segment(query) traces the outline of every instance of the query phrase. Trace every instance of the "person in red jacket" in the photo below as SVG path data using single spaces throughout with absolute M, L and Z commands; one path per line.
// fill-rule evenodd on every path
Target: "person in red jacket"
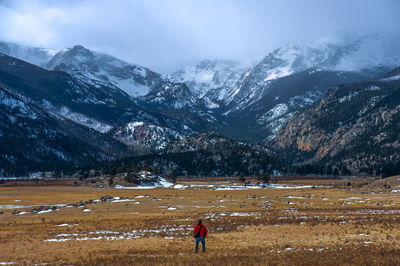
M 195 249 L 195 253 L 199 252 L 198 251 L 199 242 L 203 243 L 202 244 L 202 252 L 204 253 L 206 249 L 205 246 L 205 239 L 207 236 L 207 231 L 206 227 L 202 224 L 202 220 L 200 218 L 198 222 L 193 231 L 193 236 L 195 237 L 196 243 Z

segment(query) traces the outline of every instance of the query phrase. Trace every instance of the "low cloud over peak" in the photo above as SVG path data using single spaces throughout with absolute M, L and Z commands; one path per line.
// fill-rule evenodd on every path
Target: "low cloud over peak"
M 242 60 L 263 56 L 278 46 L 288 42 L 305 42 L 318 38 L 324 34 L 340 30 L 359 33 L 380 32 L 384 33 L 396 31 L 400 21 L 398 14 L 400 10 L 400 2 L 395 0 L 375 1 L 371 0 L 335 1 L 308 0 L 302 1 L 267 1 L 255 0 L 249 1 L 229 0 L 213 1 L 209 0 L 197 1 L 170 0 L 160 1 L 153 0 L 139 1 L 118 0 L 72 1 L 52 1 L 48 0 L 26 1 L 0 1 L 0 39 L 27 45 L 55 48 L 70 47 L 79 43 L 91 49 L 110 54 L 127 61 L 147 66 L 157 71 L 165 73 L 171 72 L 185 65 L 207 58 L 216 58 Z

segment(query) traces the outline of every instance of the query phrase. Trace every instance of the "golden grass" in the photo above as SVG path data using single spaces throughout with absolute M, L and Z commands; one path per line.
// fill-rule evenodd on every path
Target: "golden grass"
M 366 188 L 349 190 L 342 188 L 342 180 L 335 188 L 299 189 L 255 189 L 232 191 L 223 191 L 192 189 L 181 190 L 171 189 L 131 190 L 103 189 L 86 186 L 79 187 L 61 186 L 33 187 L 0 187 L 0 205 L 14 205 L 66 204 L 98 199 L 104 195 L 132 198 L 136 196 L 147 196 L 135 198 L 141 204 L 134 204 L 130 201 L 113 203 L 101 202 L 85 206 L 92 211 L 83 212 L 82 208 L 72 207 L 41 214 L 11 215 L 13 209 L 1 209 L 5 213 L 0 216 L 0 262 L 14 262 L 22 264 L 48 263 L 52 264 L 97 265 L 153 265 L 157 264 L 174 265 L 267 265 L 400 265 L 400 215 L 400 193 L 370 194 Z M 206 254 L 193 254 L 194 241 L 191 235 L 192 228 L 198 218 L 202 218 L 209 231 Z M 46 242 L 45 239 L 71 239 L 64 242 Z M 83 240 L 86 238 L 98 238 L 98 240 Z M 55 226 L 66 223 L 71 226 Z M 312 184 L 311 181 L 297 182 Z M 167 210 L 172 206 L 177 210 Z M 315 179 L 314 184 L 321 182 Z

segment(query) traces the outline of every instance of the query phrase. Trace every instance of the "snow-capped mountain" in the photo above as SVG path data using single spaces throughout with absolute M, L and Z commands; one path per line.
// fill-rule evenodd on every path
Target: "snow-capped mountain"
M 233 112 L 242 109 L 260 99 L 267 90 L 272 80 L 295 74 L 306 70 L 312 68 L 316 71 L 344 71 L 357 72 L 368 69 L 384 66 L 388 69 L 396 66 L 400 60 L 400 36 L 389 37 L 374 34 L 355 39 L 344 35 L 337 35 L 333 38 L 322 38 L 312 43 L 300 44 L 287 44 L 275 50 L 264 58 L 261 62 L 254 67 L 243 74 L 241 78 L 235 85 L 231 92 L 225 100 L 228 105 L 231 105 L 230 112 Z
M 259 140 L 264 135 L 266 140 L 274 138 L 274 134 L 288 121 L 293 114 L 319 100 L 329 86 L 335 84 L 347 83 L 379 78 L 390 70 L 396 62 L 400 62 L 400 52 L 399 37 L 386 37 L 374 34 L 360 37 L 337 34 L 322 38 L 314 42 L 306 44 L 287 44 L 273 51 L 256 65 L 244 73 L 234 86 L 229 91 L 224 101 L 216 111 L 226 117 L 229 124 L 236 128 L 236 135 L 230 135 L 230 132 L 223 132 L 232 137 L 237 137 L 247 135 L 248 139 Z M 368 53 L 372 56 L 369 61 Z
M 189 66 L 185 68 L 167 76 L 172 82 L 185 83 L 196 98 L 200 99 L 201 98 L 205 99 L 208 108 L 213 109 L 219 106 L 218 102 L 223 101 L 232 88 L 239 79 L 241 75 L 246 69 L 245 67 L 238 62 L 229 60 L 203 60 L 195 65 Z
M 136 97 L 145 95 L 151 91 L 154 87 L 158 86 L 166 80 L 161 75 L 147 68 L 134 64 L 130 64 L 111 56 L 91 51 L 82 46 L 78 45 L 71 48 L 62 50 L 53 56 L 46 65 L 47 69 L 63 71 L 68 73 L 86 82 L 96 86 L 101 85 L 105 85 L 111 87 L 115 86 L 124 91 L 131 96 Z
M 177 120 L 169 118 L 159 113 L 148 112 L 137 105 L 135 100 L 117 88 L 109 88 L 104 85 L 94 86 L 61 71 L 49 71 L 15 58 L 0 53 L 0 84 L 3 91 L 0 96 L 1 121 L 0 126 L 0 155 L 8 160 L 0 165 L 0 169 L 8 169 L 6 174 L 19 173 L 24 173 L 35 170 L 70 169 L 78 165 L 94 163 L 99 160 L 106 160 L 113 159 L 130 154 L 137 154 L 138 149 L 130 150 L 125 144 L 136 138 L 137 144 L 142 146 L 142 150 L 150 147 L 155 150 L 163 147 L 165 143 L 178 139 L 182 136 L 195 133 L 188 126 Z M 140 121 L 144 125 L 131 131 L 122 129 L 128 125 L 130 129 Z M 25 168 L 18 170 L 17 164 L 30 165 L 29 169 Z M 70 162 L 70 167 L 65 167 L 65 162 Z M 43 166 L 43 161 L 49 162 Z M 41 155 L 35 157 L 36 153 Z
M 0 43 L 0 82 L 13 89 L 51 116 L 64 121 L 76 129 L 68 132 L 75 138 L 80 130 L 86 136 L 84 142 L 93 146 L 100 144 L 89 133 L 116 141 L 124 147 L 131 146 L 130 152 L 159 152 L 170 143 L 199 132 L 214 130 L 232 138 L 257 142 L 272 143 L 276 135 L 296 114 L 316 105 L 330 86 L 377 79 L 381 82 L 389 82 L 399 79 L 399 70 L 385 76 L 393 65 L 400 63 L 399 38 L 388 39 L 378 35 L 369 35 L 362 37 L 332 35 L 307 44 L 288 44 L 274 50 L 257 64 L 246 70 L 240 63 L 223 60 L 206 60 L 165 77 L 145 67 L 127 63 L 108 55 L 95 52 L 80 46 L 57 51 L 39 48 L 24 47 L 8 43 Z M 31 64 L 6 55 L 12 55 L 35 64 Z M 92 153 L 102 152 L 96 148 Z
M 22 94 L 34 100 L 47 110 L 69 119 L 74 122 L 96 130 L 103 133 L 107 132 L 113 128 L 129 122 L 142 121 L 168 127 L 176 130 L 180 132 L 190 132 L 187 126 L 176 120 L 168 118 L 160 114 L 148 112 L 137 105 L 136 102 L 125 93 L 117 88 L 111 88 L 104 86 L 94 86 L 73 77 L 66 73 L 58 71 L 49 71 L 44 69 L 17 59 L 5 55 L 1 55 L 0 60 L 0 81 L 8 86 L 18 90 Z
M 368 80 L 380 77 L 383 73 L 387 73 L 387 69 L 383 68 L 367 71 L 355 72 L 333 71 L 316 71 L 312 69 L 270 81 L 267 87 L 262 88 L 265 90 L 262 95 L 253 101 L 246 102 L 247 98 L 242 102 L 237 103 L 243 107 L 235 112 L 226 112 L 225 116 L 230 126 L 235 129 L 223 133 L 236 138 L 246 136 L 246 138 L 255 141 L 268 141 L 273 139 L 277 131 L 297 112 L 312 105 L 320 100 L 326 89 L 333 84 L 338 84 Z M 231 135 L 235 133 L 238 135 Z
M 23 60 L 24 61 L 43 67 L 59 50 L 52 49 L 33 47 L 26 46 L 13 43 L 5 42 L 0 42 L 0 53 Z
M 185 127 L 186 125 L 195 131 L 203 131 L 212 129 L 222 123 L 213 115 L 212 111 L 207 109 L 204 99 L 197 99 L 184 83 L 175 83 L 169 82 L 155 88 L 148 94 L 142 97 L 137 98 L 140 104 L 147 110 L 151 110 L 170 118 L 181 122 Z
M 0 42 L 0 53 L 5 54 L 44 68 L 48 70 L 56 70 L 65 72 L 85 82 L 95 86 L 106 86 L 113 89 L 118 88 L 122 90 L 132 97 L 136 97 L 145 95 L 155 87 L 168 81 L 162 75 L 142 66 L 128 63 L 114 57 L 104 54 L 92 51 L 80 45 L 77 45 L 71 48 L 65 48 L 60 50 L 25 46 L 13 43 L 5 42 Z

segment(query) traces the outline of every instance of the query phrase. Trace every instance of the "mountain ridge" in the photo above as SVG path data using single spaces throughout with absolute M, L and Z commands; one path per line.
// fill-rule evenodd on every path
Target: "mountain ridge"
M 0 43 L 0 50 L 20 56 L 32 60 L 47 58 L 47 62 L 40 62 L 45 69 L 0 53 L 0 81 L 35 102 L 35 106 L 60 119 L 68 120 L 76 131 L 70 131 L 71 137 L 84 127 L 84 134 L 93 130 L 110 141 L 118 141 L 122 146 L 121 150 L 142 154 L 165 152 L 170 144 L 196 142 L 195 134 L 205 141 L 204 136 L 212 138 L 210 134 L 200 135 L 206 131 L 214 130 L 230 138 L 269 146 L 277 144 L 288 159 L 291 152 L 318 166 L 324 160 L 308 158 L 305 150 L 296 151 L 294 142 L 290 139 L 292 147 L 283 146 L 282 132 L 290 133 L 289 127 L 303 115 L 325 101 L 335 87 L 361 86 L 362 82 L 378 82 L 393 85 L 399 78 L 400 72 L 392 66 L 400 54 L 399 50 L 389 51 L 393 45 L 383 45 L 380 35 L 368 35 L 360 38 L 328 38 L 309 44 L 288 44 L 275 49 L 258 63 L 246 70 L 237 62 L 224 60 L 205 60 L 167 76 L 162 75 L 142 66 L 127 63 L 114 57 L 92 51 L 79 45 L 56 52 L 39 48 L 20 48 L 6 49 L 11 44 Z M 358 166 L 345 165 L 346 169 L 356 173 L 365 171 Z M 386 48 L 373 54 L 370 61 L 364 57 L 378 47 Z M 97 145 L 93 139 L 86 139 L 87 144 Z M 317 157 L 329 152 L 317 152 Z M 18 49 L 25 53 L 15 54 Z M 329 158 L 338 158 L 336 153 Z M 388 61 L 388 55 L 394 56 Z M 386 64 L 379 64 L 383 61 L 387 60 Z M 334 169 L 342 167 L 343 163 Z M 134 90 L 130 91 L 125 85 Z

